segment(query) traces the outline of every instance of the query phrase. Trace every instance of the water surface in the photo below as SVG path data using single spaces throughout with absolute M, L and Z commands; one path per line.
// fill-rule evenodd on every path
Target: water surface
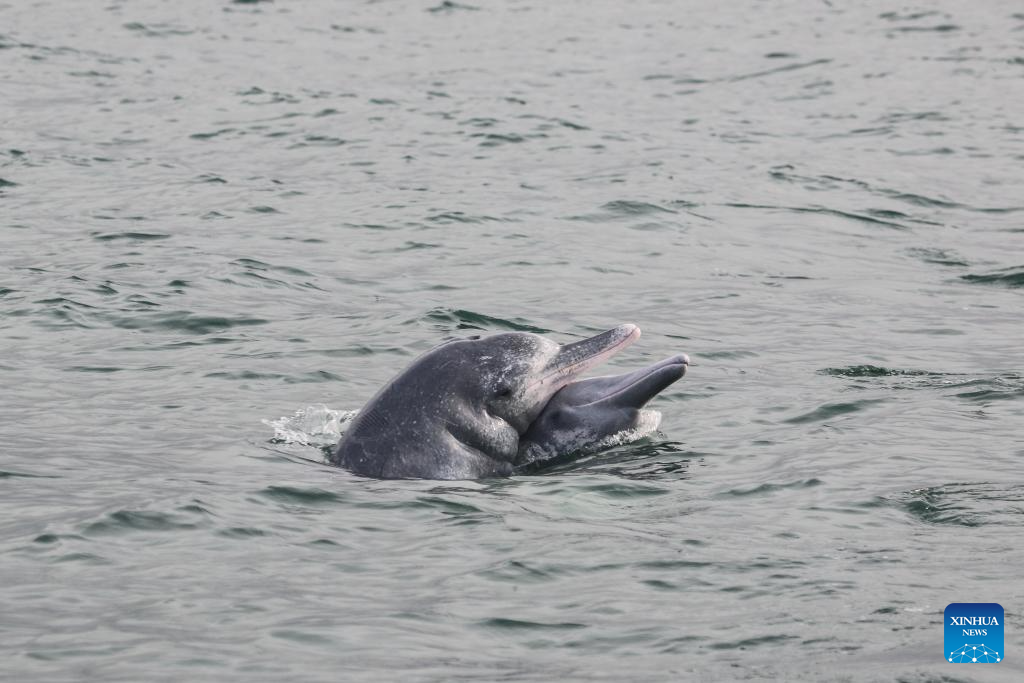
M 0 407 L 0 671 L 10 680 L 653 680 L 787 680 L 1020 681 L 1024 494 L 1024 322 L 1024 14 L 1018 2 L 954 3 L 658 2 L 148 2 L 0 4 Z M 528 329 L 567 342 L 623 322 L 637 322 L 645 337 L 609 364 L 616 373 L 683 351 L 695 365 L 653 404 L 664 416 L 659 433 L 541 475 L 482 482 L 366 481 L 321 463 L 337 416 L 356 409 L 413 356 L 454 335 Z M 979 669 L 943 661 L 942 610 L 950 602 L 1001 602 L 1007 613 L 1006 661 Z

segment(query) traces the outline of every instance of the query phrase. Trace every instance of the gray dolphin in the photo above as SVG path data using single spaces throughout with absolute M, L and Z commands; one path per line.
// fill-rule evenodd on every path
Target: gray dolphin
M 512 475 L 520 438 L 555 393 L 582 373 L 620 351 L 641 336 L 637 325 L 625 324 L 585 340 L 563 345 L 531 333 L 505 333 L 448 342 L 425 353 L 385 386 L 359 412 L 340 441 L 329 461 L 357 474 L 379 478 L 472 479 Z
M 554 395 L 521 438 L 515 464 L 517 469 L 532 469 L 565 460 L 569 456 L 584 455 L 599 449 L 614 435 L 639 428 L 648 412 L 642 409 L 654 396 L 685 375 L 690 358 L 685 354 L 679 354 L 633 372 L 612 376 L 593 378 L 570 383 Z

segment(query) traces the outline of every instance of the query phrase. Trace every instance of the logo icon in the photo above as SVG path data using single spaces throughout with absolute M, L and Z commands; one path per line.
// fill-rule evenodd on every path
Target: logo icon
M 1001 605 L 994 603 L 951 603 L 944 609 L 944 639 L 945 659 L 952 663 L 999 663 L 1004 657 L 1004 611 Z

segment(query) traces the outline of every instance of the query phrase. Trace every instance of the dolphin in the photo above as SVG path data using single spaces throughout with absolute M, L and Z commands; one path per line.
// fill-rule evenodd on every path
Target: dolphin
M 640 329 L 634 324 L 624 324 L 592 337 L 563 346 L 536 334 L 513 332 L 446 342 L 423 354 L 383 387 L 356 416 L 328 461 L 356 474 L 383 479 L 410 478 L 455 480 L 508 476 L 514 472 L 521 438 L 552 397 L 579 375 L 625 348 L 640 336 Z
M 612 436 L 650 425 L 656 426 L 660 416 L 653 411 L 645 410 L 644 406 L 660 392 L 684 376 L 690 361 L 686 354 L 679 354 L 638 370 L 624 374 L 580 380 L 567 385 L 554 395 L 521 438 L 515 464 L 517 471 L 527 471 L 565 461 L 569 458 L 594 452 L 607 445 Z

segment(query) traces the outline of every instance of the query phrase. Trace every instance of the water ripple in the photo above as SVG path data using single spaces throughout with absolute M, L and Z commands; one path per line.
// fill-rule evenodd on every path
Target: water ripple
M 278 502 L 297 505 L 317 506 L 331 504 L 338 504 L 347 502 L 347 497 L 337 492 L 316 488 L 305 488 L 281 485 L 274 485 L 257 492 L 262 496 Z
M 1024 485 L 979 482 L 975 483 L 953 483 L 919 489 L 905 493 L 896 503 L 917 519 L 927 524 L 972 527 L 991 525 L 1014 527 L 1024 526 Z
M 530 332 L 538 334 L 546 334 L 551 331 L 535 326 L 522 319 L 506 319 L 461 309 L 434 308 L 418 320 L 428 322 L 436 329 L 447 331 L 464 330 L 499 331 L 511 331 Z
M 135 531 L 147 531 L 172 532 L 196 529 L 201 525 L 197 522 L 189 521 L 180 515 L 156 511 L 136 510 L 121 510 L 110 514 L 104 519 L 87 525 L 83 530 L 83 534 L 88 536 L 111 535 L 122 534 Z
M 884 402 L 886 399 L 866 399 L 857 401 L 840 403 L 831 403 L 825 404 L 814 410 L 783 421 L 790 424 L 802 424 L 825 421 L 844 415 L 861 411 Z
M 926 376 L 930 377 L 943 376 L 947 374 L 926 371 L 889 368 L 871 365 L 855 365 L 838 368 L 827 368 L 817 371 L 821 374 L 832 376 L 857 378 L 868 377 L 909 376 L 915 377 L 920 376 Z
M 718 496 L 731 497 L 739 497 L 758 496 L 775 493 L 779 491 L 790 489 L 799 489 L 810 488 L 820 486 L 823 482 L 815 477 L 810 479 L 802 480 L 778 484 L 766 483 L 746 488 L 737 488 L 722 492 Z
M 989 273 L 983 274 L 970 274 L 962 275 L 960 279 L 974 284 L 993 285 L 1011 288 L 1020 288 L 1024 287 L 1024 267 L 1015 267 L 1013 268 L 1007 268 Z
M 625 218 L 632 218 L 662 214 L 673 214 L 678 213 L 673 209 L 647 202 L 630 200 L 616 200 L 602 204 L 600 212 L 569 217 L 568 220 L 573 220 L 597 223 L 619 220 Z
M 165 313 L 136 315 L 131 317 L 112 315 L 102 316 L 116 327 L 129 330 L 137 330 L 146 332 L 167 331 L 199 335 L 205 335 L 228 330 L 238 327 L 245 327 L 268 324 L 269 320 L 242 316 L 234 317 L 196 314 L 190 311 L 175 311 Z

